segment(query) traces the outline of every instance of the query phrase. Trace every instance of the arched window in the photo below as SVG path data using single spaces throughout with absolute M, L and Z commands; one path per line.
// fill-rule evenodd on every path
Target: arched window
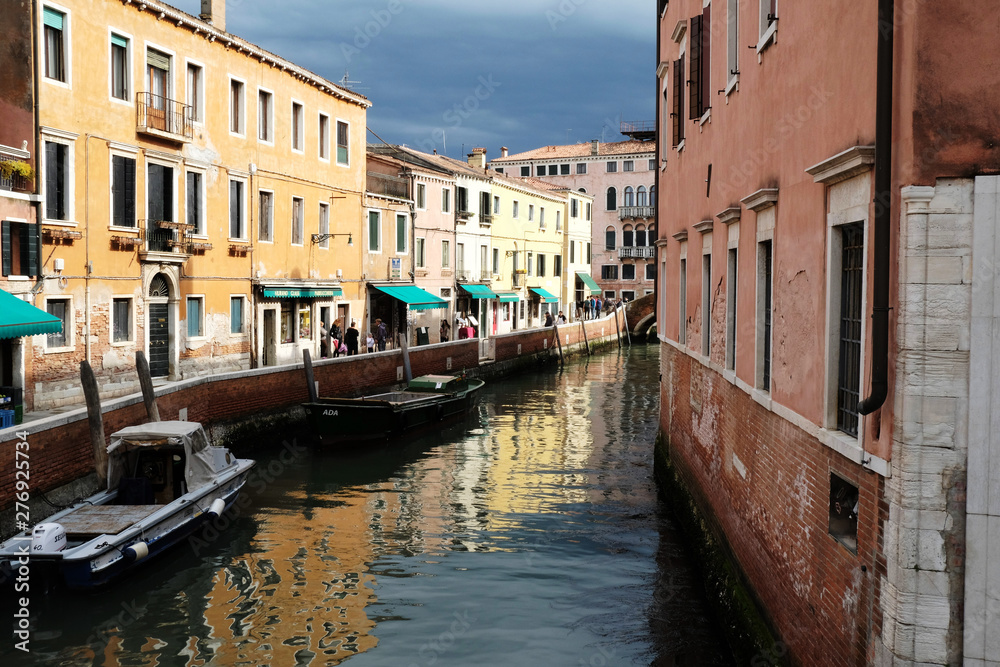
M 655 245 L 656 235 L 655 226 L 651 225 L 648 229 L 647 240 L 647 245 L 651 246 Z
M 656 207 L 656 188 L 654 184 L 649 190 L 649 195 L 650 205 Z
M 610 187 L 607 189 L 606 202 L 606 210 L 611 211 L 617 210 L 617 192 L 615 187 Z
M 616 250 L 616 232 L 615 227 L 609 226 L 606 231 L 606 235 L 605 250 Z
M 647 206 L 647 192 L 645 186 L 639 186 L 637 190 L 636 199 L 636 205 L 642 207 Z
M 625 225 L 623 229 L 622 242 L 623 247 L 632 247 L 634 244 L 634 236 L 633 229 L 631 225 Z
M 627 207 L 631 207 L 635 205 L 634 200 L 634 192 L 632 186 L 627 186 L 624 191 L 623 198 L 623 206 Z
M 639 225 L 636 227 L 635 238 L 635 245 L 641 247 L 647 245 L 646 240 L 646 231 L 643 225 Z
M 587 192 L 586 188 L 582 188 L 581 186 L 578 191 L 582 193 L 586 194 Z

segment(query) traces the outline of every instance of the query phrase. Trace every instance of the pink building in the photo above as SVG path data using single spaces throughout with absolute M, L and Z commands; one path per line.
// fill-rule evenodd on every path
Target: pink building
M 801 665 L 998 665 L 1000 645 L 1000 430 L 993 415 L 1000 414 L 999 302 L 993 296 L 1000 258 L 997 228 L 1000 193 L 1000 117 L 995 109 L 1000 80 L 1000 50 L 995 48 L 1000 4 L 990 0 L 791 2 L 772 0 L 660 0 L 658 35 L 658 319 L 662 348 L 660 475 L 695 510 L 708 540 L 736 566 L 725 590 L 744 583 L 764 622 L 745 658 L 757 665 L 784 658 Z

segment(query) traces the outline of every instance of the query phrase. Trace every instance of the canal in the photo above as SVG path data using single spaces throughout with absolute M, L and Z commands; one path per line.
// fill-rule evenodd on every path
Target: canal
M 116 586 L 96 595 L 32 595 L 33 634 L 28 655 L 13 649 L 13 640 L 3 641 L 1 665 L 89 666 L 318 665 L 380 666 L 505 665 L 732 665 L 674 525 L 656 495 L 651 455 L 658 419 L 658 348 L 640 345 L 625 351 L 575 359 L 564 367 L 488 383 L 477 412 L 464 421 L 396 447 L 358 453 L 315 451 L 304 438 L 275 439 L 253 452 L 259 463 L 237 515 L 225 517 L 219 530 L 210 528 Z

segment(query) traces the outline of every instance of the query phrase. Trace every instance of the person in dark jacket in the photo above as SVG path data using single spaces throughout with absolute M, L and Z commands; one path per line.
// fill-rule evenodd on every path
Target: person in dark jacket
M 331 332 L 332 339 L 333 357 L 340 357 L 340 349 L 343 338 L 343 333 L 341 327 L 341 319 L 335 319 Z
M 358 355 L 359 339 L 360 332 L 356 327 L 356 322 L 352 319 L 350 326 L 347 330 L 345 336 L 345 342 L 348 352 L 347 351 L 348 356 Z

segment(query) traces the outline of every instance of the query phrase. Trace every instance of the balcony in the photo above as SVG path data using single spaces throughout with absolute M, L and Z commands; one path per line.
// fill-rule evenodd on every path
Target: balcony
M 23 172 L 31 173 L 31 168 L 27 161 L 13 155 L 5 154 L 0 145 L 0 190 L 4 190 L 28 193 L 33 189 L 33 178 Z
M 653 218 L 655 214 L 655 207 L 651 206 L 623 206 L 619 208 L 619 219 L 638 218 Z
M 492 215 L 488 213 L 479 212 L 479 220 L 481 225 L 490 225 L 492 222 Z
M 403 178 L 396 176 L 374 172 L 368 172 L 366 179 L 366 189 L 368 193 L 378 195 L 391 197 L 401 199 L 409 199 L 409 179 Z
M 473 212 L 466 210 L 457 210 L 457 217 L 459 222 L 465 222 L 473 216 Z
M 182 143 L 190 142 L 193 138 L 192 109 L 190 105 L 158 95 L 146 92 L 139 92 L 137 96 L 137 131 L 143 133 L 160 138 Z
M 656 248 L 653 246 L 626 246 L 622 247 L 618 247 L 618 255 L 619 259 L 655 259 L 656 255 Z

